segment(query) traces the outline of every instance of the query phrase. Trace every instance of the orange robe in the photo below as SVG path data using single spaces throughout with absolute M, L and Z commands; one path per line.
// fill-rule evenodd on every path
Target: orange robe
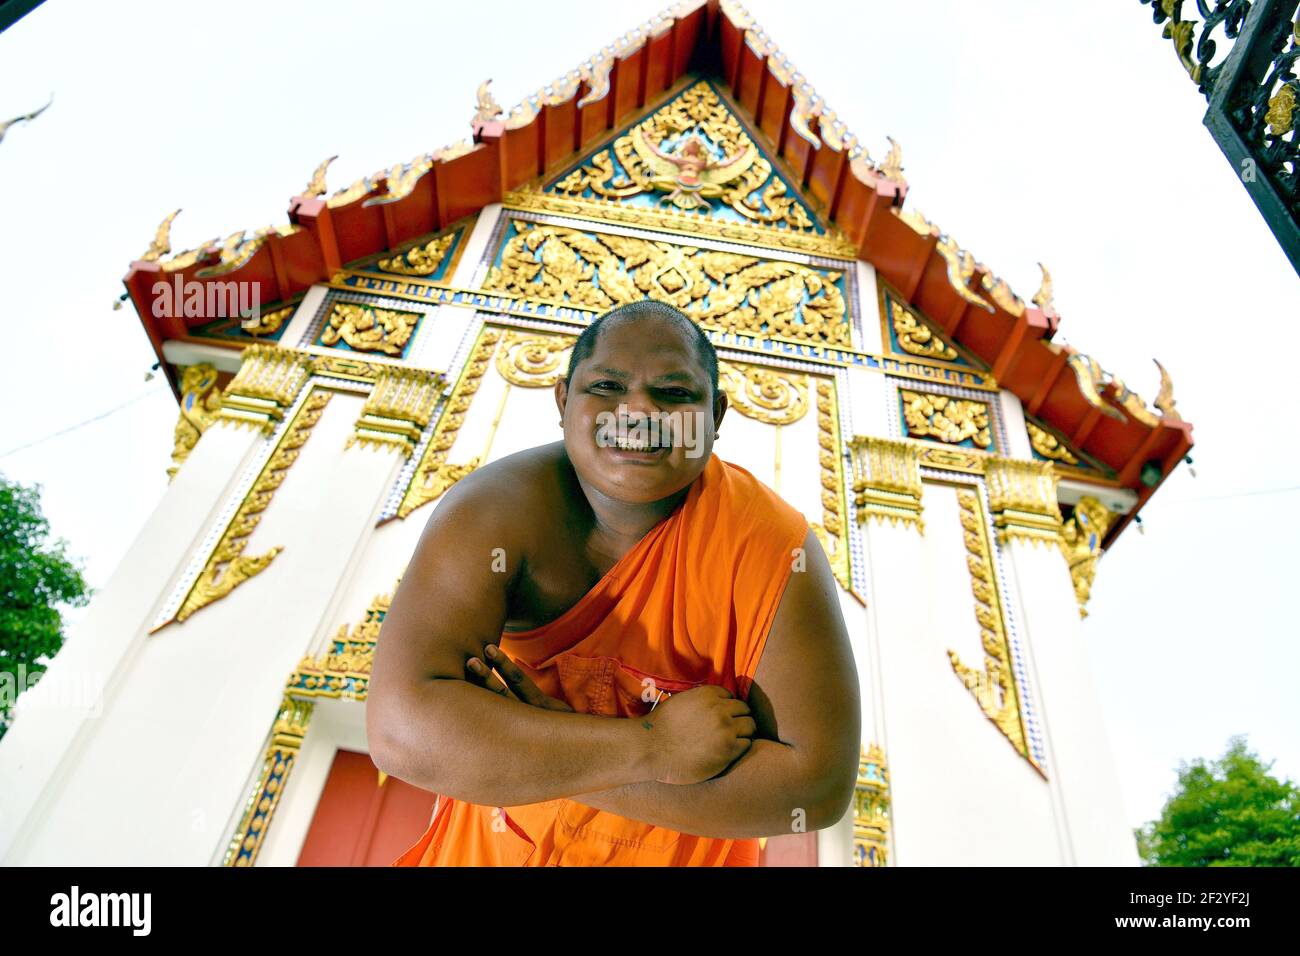
M 724 685 L 736 698 L 747 698 L 775 613 L 809 526 L 804 516 L 745 470 L 713 455 L 679 506 L 618 561 L 579 602 L 553 622 L 528 631 L 504 633 L 499 644 L 548 695 L 562 699 L 579 713 L 635 718 L 648 712 L 657 697 L 706 684 Z M 737 866 L 758 865 L 759 840 L 698 837 L 626 818 L 564 798 L 514 807 L 484 807 L 442 796 L 426 834 L 395 862 L 394 866 Z

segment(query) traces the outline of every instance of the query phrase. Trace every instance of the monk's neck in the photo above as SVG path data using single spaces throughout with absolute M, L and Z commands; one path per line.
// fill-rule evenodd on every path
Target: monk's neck
M 667 498 L 647 503 L 629 503 L 609 498 L 579 479 L 592 512 L 592 526 L 588 545 L 600 554 L 616 560 L 637 544 L 649 531 L 666 518 L 689 493 L 690 485 Z

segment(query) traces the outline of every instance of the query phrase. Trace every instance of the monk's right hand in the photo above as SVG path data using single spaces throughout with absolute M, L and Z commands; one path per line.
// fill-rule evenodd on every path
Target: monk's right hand
M 748 751 L 757 727 L 745 702 L 734 697 L 723 686 L 704 685 L 672 695 L 639 720 L 653 732 L 658 771 L 655 780 L 668 784 L 695 784 L 715 777 Z

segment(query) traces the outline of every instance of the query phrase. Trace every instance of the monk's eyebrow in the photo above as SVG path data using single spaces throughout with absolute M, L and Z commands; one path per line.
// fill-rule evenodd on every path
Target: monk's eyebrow
M 696 377 L 685 371 L 677 371 L 658 376 L 651 381 L 655 383 L 684 382 L 697 385 Z M 631 377 L 627 371 L 611 367 L 594 366 L 589 370 L 593 373 L 624 381 Z

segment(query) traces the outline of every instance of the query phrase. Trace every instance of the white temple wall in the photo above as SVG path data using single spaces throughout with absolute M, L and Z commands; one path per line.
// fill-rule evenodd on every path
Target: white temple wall
M 1047 787 L 1043 779 L 985 715 L 952 668 L 947 651 L 956 650 L 964 664 L 980 669 L 983 662 L 955 490 L 927 481 L 923 495 L 925 536 L 911 527 L 870 521 L 867 532 L 872 587 L 866 599 L 874 608 L 880 651 L 886 740 L 883 744 L 889 763 L 896 865 L 1061 864 Z
M 342 449 L 363 404 L 359 396 L 335 393 L 250 539 L 246 553 L 257 554 L 278 543 L 285 547 L 268 568 L 219 601 L 143 640 L 121 685 L 84 739 L 78 758 L 58 786 L 42 796 L 46 805 L 40 829 L 11 863 L 36 863 L 201 865 L 208 863 L 233 806 L 242 804 L 247 774 L 259 761 L 288 676 L 304 654 L 359 544 L 371 525 L 394 468 L 394 457 Z M 238 431 L 221 426 L 209 431 L 182 473 L 204 464 L 199 452 L 212 436 Z M 173 555 L 171 568 L 185 565 L 189 554 Z
M 77 839 L 48 824 L 51 808 L 83 762 L 93 756 L 98 732 L 129 684 L 133 668 L 147 641 L 145 633 L 164 593 L 202 537 L 237 474 L 254 452 L 260 437 L 248 430 L 215 427 L 199 441 L 107 584 L 96 593 L 85 617 L 70 635 L 40 681 L 52 695 L 49 706 L 35 690 L 18 699 L 15 722 L 0 744 L 0 864 L 15 865 L 27 862 L 83 862 Z M 133 773 L 137 752 L 132 746 L 118 756 L 128 765 L 118 765 L 112 773 L 124 777 Z M 94 699 L 72 704 L 61 690 L 91 687 Z M 41 837 L 46 850 L 34 849 L 31 840 Z M 119 821 L 111 828 L 124 830 Z
M 1090 866 L 1139 865 L 1136 844 L 1126 820 L 1120 784 L 1093 679 L 1076 602 L 1066 564 L 1057 550 L 1015 539 L 1007 545 L 1023 627 L 1029 638 L 1033 667 L 1044 705 L 1042 712 L 1051 753 L 1051 775 L 1057 787 L 1064 817 L 1063 826 L 1070 852 L 1069 864 Z

